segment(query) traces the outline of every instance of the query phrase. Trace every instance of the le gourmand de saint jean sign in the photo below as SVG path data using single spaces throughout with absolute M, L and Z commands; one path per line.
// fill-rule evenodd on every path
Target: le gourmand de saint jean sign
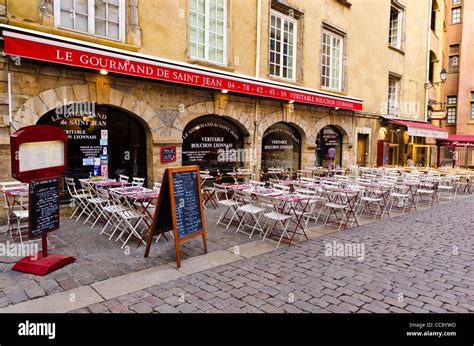
M 315 93 L 292 90 L 291 86 L 287 88 L 278 86 L 268 85 L 237 77 L 233 77 L 200 71 L 196 72 L 191 68 L 179 67 L 123 54 L 95 49 L 47 39 L 25 35 L 13 32 L 4 31 L 5 46 L 4 50 L 6 54 L 50 62 L 98 70 L 103 69 L 111 72 L 201 87 L 254 95 L 277 99 L 292 100 L 298 102 L 352 110 L 362 110 L 362 101 L 328 96 Z

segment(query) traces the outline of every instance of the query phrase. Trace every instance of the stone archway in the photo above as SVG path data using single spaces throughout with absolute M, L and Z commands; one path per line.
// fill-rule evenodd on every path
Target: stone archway
M 354 135 L 352 128 L 352 123 L 348 123 L 351 119 L 351 118 L 334 113 L 322 118 L 316 122 L 312 132 L 316 134 L 315 139 L 318 133 L 319 134 L 321 130 L 327 126 L 332 126 L 336 128 L 340 133 L 342 137 L 342 166 L 346 168 L 352 166 L 354 163 L 354 151 L 353 147 Z
M 90 88 L 89 84 L 78 84 L 71 86 L 64 86 L 43 91 L 37 95 L 33 96 L 23 103 L 14 114 L 12 124 L 12 131 L 17 130 L 23 127 L 36 124 L 43 115 L 57 108 L 77 103 L 96 103 L 102 106 L 112 106 L 121 110 L 138 121 L 142 126 L 145 132 L 146 152 L 146 173 L 148 182 L 154 182 L 154 176 L 153 153 L 154 151 L 153 142 L 156 137 L 153 135 L 151 130 L 160 119 L 153 108 L 146 102 L 139 99 L 132 95 L 113 88 L 108 89 L 108 93 L 98 98 L 94 88 Z

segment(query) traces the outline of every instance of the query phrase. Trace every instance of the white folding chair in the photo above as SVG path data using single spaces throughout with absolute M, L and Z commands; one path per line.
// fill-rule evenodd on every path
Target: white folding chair
M 289 237 L 288 228 L 290 224 L 290 220 L 294 217 L 278 207 L 281 201 L 275 199 L 271 197 L 264 197 L 268 204 L 273 205 L 273 209 L 263 214 L 266 219 L 265 226 L 268 222 L 273 223 L 273 227 L 270 226 L 264 234 L 262 240 L 268 239 L 273 241 L 272 236 L 279 236 L 276 247 L 278 248 L 284 236 Z M 280 233 L 275 232 L 280 228 Z
M 118 181 L 122 183 L 128 183 L 130 179 L 128 176 L 123 175 L 119 174 L 119 176 Z
M 222 212 L 217 221 L 216 225 L 220 224 L 225 225 L 227 230 L 234 219 L 240 222 L 239 217 L 237 213 L 237 209 L 240 204 L 240 202 L 229 198 L 228 194 L 228 190 L 225 186 L 220 184 L 214 183 L 215 194 L 218 204 L 224 206 L 226 209 Z M 229 212 L 232 214 L 230 218 L 226 217 Z M 228 223 L 224 223 L 222 222 L 228 220 Z
M 139 187 L 143 187 L 144 185 L 145 178 L 141 178 L 135 177 L 132 180 L 132 186 Z
M 242 214 L 236 232 L 244 232 L 245 227 L 252 228 L 248 238 L 251 238 L 255 230 L 259 230 L 262 235 L 264 231 L 260 223 L 260 219 L 265 209 L 259 206 L 257 202 L 253 199 L 251 194 L 245 191 L 236 190 L 234 193 L 234 199 L 242 204 L 240 204 L 237 209 L 237 212 Z
M 71 220 L 77 212 L 84 210 L 85 206 L 85 200 L 87 199 L 87 195 L 83 193 L 83 190 L 78 190 L 75 183 L 74 178 L 68 177 L 64 177 L 66 184 L 68 192 L 72 199 L 72 206 L 76 208 L 74 210 L 70 217 Z

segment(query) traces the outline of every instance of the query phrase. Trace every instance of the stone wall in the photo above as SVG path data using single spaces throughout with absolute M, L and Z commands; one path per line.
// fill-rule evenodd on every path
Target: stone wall
M 374 128 L 375 119 L 356 117 L 352 112 L 331 110 L 327 108 L 300 104 L 289 104 L 275 100 L 239 95 L 223 94 L 215 91 L 112 75 L 104 76 L 97 73 L 42 63 L 31 62 L 23 59 L 18 66 L 10 60 L 1 62 L 4 69 L 0 71 L 0 110 L 2 114 L 0 128 L 0 155 L 4 164 L 0 169 L 0 180 L 10 180 L 10 170 L 9 135 L 23 126 L 35 124 L 42 115 L 66 102 L 81 102 L 88 101 L 120 108 L 138 119 L 145 129 L 147 137 L 148 182 L 160 181 L 165 168 L 181 165 L 182 132 L 185 126 L 192 120 L 200 116 L 212 114 L 229 119 L 244 132 L 244 148 L 256 153 L 256 161 L 246 162 L 243 166 L 259 170 L 261 161 L 261 144 L 263 133 L 273 124 L 281 121 L 289 123 L 299 131 L 302 139 L 301 158 L 301 167 L 313 166 L 315 162 L 316 136 L 324 126 L 333 125 L 337 127 L 343 136 L 343 166 L 348 167 L 355 163 L 354 145 L 357 139 L 356 125 L 362 128 Z M 160 163 L 160 147 L 171 144 L 177 146 L 177 161 L 172 163 Z M 12 100 L 13 120 L 10 128 L 8 125 L 7 89 L 6 85 L 7 71 L 11 71 L 12 83 Z

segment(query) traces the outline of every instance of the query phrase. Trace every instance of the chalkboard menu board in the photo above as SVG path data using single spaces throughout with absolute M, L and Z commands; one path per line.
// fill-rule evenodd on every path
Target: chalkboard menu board
M 30 225 L 29 234 L 30 238 L 34 238 L 40 236 L 44 233 L 55 230 L 59 228 L 59 182 L 58 178 L 48 178 L 50 179 L 34 180 L 30 181 L 29 202 L 29 207 Z
M 172 177 L 176 217 L 177 231 L 180 239 L 199 231 L 202 230 L 201 207 L 199 195 L 199 189 L 197 175 L 197 171 L 185 171 L 183 172 L 173 172 Z
M 147 245 L 145 251 L 145 257 L 148 257 L 154 235 L 162 234 L 167 231 L 173 231 L 176 255 L 177 267 L 181 267 L 180 254 L 180 246 L 181 242 L 187 241 L 197 236 L 202 236 L 204 251 L 207 254 L 207 244 L 203 208 L 202 204 L 201 181 L 199 173 L 199 166 L 187 166 L 166 169 L 163 178 L 158 201 L 152 223 L 147 233 Z
M 161 162 L 172 162 L 176 161 L 176 147 L 174 146 L 168 146 L 166 147 L 162 147 L 160 151 L 160 157 Z

